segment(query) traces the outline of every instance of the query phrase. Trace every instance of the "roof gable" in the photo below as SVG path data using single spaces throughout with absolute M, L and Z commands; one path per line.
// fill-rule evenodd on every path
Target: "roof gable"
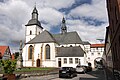
M 38 35 L 30 41 L 29 40 L 28 44 L 31 43 L 42 43 L 51 42 L 55 42 L 55 39 L 53 37 L 48 31 L 44 30 L 43 32 Z

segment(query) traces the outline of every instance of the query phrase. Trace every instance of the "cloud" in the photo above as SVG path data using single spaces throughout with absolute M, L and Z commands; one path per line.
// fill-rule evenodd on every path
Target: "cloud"
M 101 38 L 99 39 L 104 39 L 105 37 L 105 32 L 106 28 L 108 25 L 107 11 L 106 7 L 105 0 L 92 0 L 92 3 L 90 4 L 83 4 L 71 10 L 69 14 L 66 16 L 70 19 L 67 22 L 69 31 L 73 31 L 73 30 L 78 32 L 81 38 L 86 41 L 86 40 L 90 42 L 91 43 L 98 43 L 100 42 L 95 39 Z
M 54 25 L 55 26 L 59 24 L 61 19 L 62 19 L 63 15 L 63 14 L 56 10 L 52 8 L 46 7 L 47 8 L 42 8 L 39 10 L 40 16 L 39 15 L 41 22 L 43 20 L 44 21 L 48 24 L 50 25 Z
M 106 7 L 105 2 L 105 0 L 93 0 L 92 3 L 93 4 L 84 4 L 75 8 L 76 9 L 70 10 L 72 11 L 68 14 L 70 15 L 78 17 L 88 17 L 99 20 L 106 21 L 104 22 L 108 21 L 106 17 L 107 17 L 107 11 L 105 7 Z
M 50 33 L 59 32 L 61 31 L 57 29 L 60 28 L 62 17 L 65 16 L 66 20 L 66 24 L 68 28 L 68 31 L 77 31 L 80 36 L 83 39 L 81 40 L 86 40 L 92 43 L 95 43 L 97 38 L 104 38 L 105 34 L 105 28 L 108 24 L 107 17 L 107 12 L 105 6 L 105 0 L 91 0 L 90 4 L 83 2 L 85 3 L 80 5 L 76 4 L 76 2 L 78 0 L 5 0 L 4 2 L 0 2 L 0 45 L 9 45 L 12 49 L 13 52 L 18 51 L 19 47 L 19 42 L 22 38 L 23 42 L 25 39 L 25 26 L 31 18 L 31 14 L 36 2 L 36 6 L 39 13 L 39 19 L 43 28 L 44 28 L 49 31 L 53 31 Z M 64 8 L 69 9 L 68 13 L 67 11 L 60 12 L 59 10 Z M 98 22 L 104 22 L 105 23 L 102 23 L 96 26 L 92 24 L 98 24 Z M 88 21 L 86 21 L 90 18 L 91 20 L 89 25 Z M 84 19 L 85 17 L 87 20 Z M 67 12 L 67 14 L 64 13 Z M 74 5 L 75 7 L 72 6 Z M 73 16 L 74 18 L 71 17 Z M 97 22 L 94 21 L 99 21 Z M 54 29 L 56 30 L 53 30 Z M 99 32 L 101 33 L 98 33 Z
M 77 31 L 80 36 L 81 37 L 83 41 L 89 41 L 91 43 L 98 43 L 100 42 L 95 39 L 104 39 L 105 37 L 105 30 L 108 25 L 108 23 L 104 24 L 101 25 L 96 27 L 97 26 L 92 25 L 88 25 L 86 22 L 78 20 L 69 20 L 67 21 L 68 25 L 67 28 L 68 26 L 69 31 Z
M 58 1 L 54 0 L 28 0 L 30 1 L 25 0 L 25 2 L 29 4 L 31 7 L 31 5 L 35 5 L 35 2 L 37 6 L 38 5 L 40 7 L 48 7 L 58 9 L 64 8 L 68 8 L 68 7 L 72 6 L 72 4 L 76 1 L 74 0 L 56 0 Z

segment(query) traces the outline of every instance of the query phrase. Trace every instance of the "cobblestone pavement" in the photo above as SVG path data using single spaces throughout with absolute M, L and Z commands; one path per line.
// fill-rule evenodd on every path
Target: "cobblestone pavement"
M 45 76 L 40 76 L 30 77 L 19 79 L 22 80 L 105 80 L 105 77 L 104 70 L 94 70 L 94 71 L 86 73 L 87 74 L 78 74 L 77 77 L 66 79 L 68 78 L 60 78 L 59 79 L 58 74 L 47 75 Z

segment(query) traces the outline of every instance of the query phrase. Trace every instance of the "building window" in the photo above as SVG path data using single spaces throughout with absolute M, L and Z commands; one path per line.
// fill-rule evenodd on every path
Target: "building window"
M 72 64 L 73 63 L 73 59 L 71 58 L 69 58 L 69 63 Z
M 91 53 L 91 55 L 94 55 L 94 53 Z
M 64 64 L 67 64 L 67 58 L 64 58 Z
M 65 46 L 60 46 L 63 47 Z
M 47 44 L 45 47 L 46 52 L 45 59 L 50 59 L 50 46 Z
M 100 53 L 97 54 L 100 55 Z
M 90 57 L 88 57 L 88 60 L 90 60 Z
M 58 61 L 61 61 L 61 58 L 58 58 Z
M 79 63 L 79 59 L 77 58 L 75 58 L 75 64 L 78 64 Z
M 32 31 L 30 29 L 30 35 L 32 35 Z
M 29 48 L 28 52 L 29 50 L 28 55 L 28 59 L 32 59 L 33 50 L 34 50 L 33 46 L 31 45 L 30 44 Z
M 95 49 L 98 50 L 98 47 Z

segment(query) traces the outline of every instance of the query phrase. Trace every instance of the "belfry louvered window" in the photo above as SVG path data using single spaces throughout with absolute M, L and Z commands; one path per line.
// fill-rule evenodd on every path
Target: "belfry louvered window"
M 30 29 L 30 35 L 32 35 L 32 31 Z

